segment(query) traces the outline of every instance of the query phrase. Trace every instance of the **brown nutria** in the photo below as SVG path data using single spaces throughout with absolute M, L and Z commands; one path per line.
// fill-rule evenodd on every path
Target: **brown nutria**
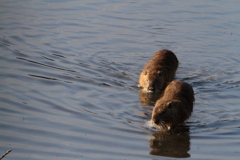
M 167 84 L 173 80 L 178 66 L 178 60 L 176 56 L 172 51 L 168 50 L 161 50 L 157 52 L 156 52 L 152 58 L 145 66 L 143 70 L 140 74 L 139 83 L 139 87 L 141 87 L 144 91 L 151 92 L 156 92 L 163 91 Z
M 193 109 L 194 97 L 194 93 L 193 89 L 191 85 L 185 82 L 181 81 L 171 81 L 165 89 L 162 96 L 157 101 L 154 108 L 153 108 L 151 121 L 150 121 L 154 127 L 163 131 L 167 131 L 172 130 L 179 125 L 181 125 L 189 118 L 191 114 Z

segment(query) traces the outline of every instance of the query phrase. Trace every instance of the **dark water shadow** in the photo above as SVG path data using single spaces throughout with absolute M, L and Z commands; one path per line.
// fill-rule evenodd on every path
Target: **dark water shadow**
M 140 105 L 145 106 L 154 106 L 157 100 L 160 98 L 161 94 L 162 93 L 151 93 L 140 91 L 139 92 L 139 100 L 141 101 Z
M 176 158 L 186 158 L 190 157 L 190 154 L 188 153 L 190 150 L 190 143 L 189 128 L 187 127 L 179 127 L 178 130 L 175 131 L 175 133 L 166 133 L 156 132 L 152 133 L 152 136 L 155 138 L 150 139 L 149 144 L 150 148 L 152 149 L 149 153 L 150 155 L 159 156 L 169 157 Z

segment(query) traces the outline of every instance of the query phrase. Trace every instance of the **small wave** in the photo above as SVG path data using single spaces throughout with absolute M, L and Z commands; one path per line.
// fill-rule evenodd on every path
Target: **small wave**
M 152 121 L 147 121 L 144 125 L 143 124 L 144 128 L 146 128 L 152 131 L 158 131 L 158 129 Z

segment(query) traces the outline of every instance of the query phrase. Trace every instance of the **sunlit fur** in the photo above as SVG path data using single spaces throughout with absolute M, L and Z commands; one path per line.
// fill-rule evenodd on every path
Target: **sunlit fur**
M 145 66 L 143 70 L 140 74 L 139 83 L 139 85 L 144 91 L 149 92 L 156 92 L 163 91 L 167 84 L 173 80 L 178 66 L 178 60 L 174 53 L 172 51 L 168 50 L 161 50 L 157 52 L 156 52 L 152 58 Z
M 165 89 L 163 94 L 160 98 L 156 103 L 154 108 L 153 108 L 151 121 L 154 125 L 152 126 L 157 126 L 161 128 L 161 130 L 165 130 L 167 131 L 172 130 L 179 125 L 185 124 L 184 123 L 184 121 L 188 119 L 192 113 L 194 100 L 194 92 L 191 85 L 185 82 L 181 81 L 173 81 L 169 83 L 169 84 Z

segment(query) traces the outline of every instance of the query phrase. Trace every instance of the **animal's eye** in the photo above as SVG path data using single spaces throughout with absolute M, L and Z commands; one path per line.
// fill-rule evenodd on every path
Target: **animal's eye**
M 173 108 L 171 104 L 168 106 L 168 109 L 172 109 Z
M 160 77 L 162 74 L 162 73 L 163 72 L 159 71 L 157 72 Z
M 146 70 L 144 74 L 147 75 L 147 71 Z
M 171 102 L 170 104 L 169 102 L 168 109 L 172 109 L 173 108 L 173 104 Z

